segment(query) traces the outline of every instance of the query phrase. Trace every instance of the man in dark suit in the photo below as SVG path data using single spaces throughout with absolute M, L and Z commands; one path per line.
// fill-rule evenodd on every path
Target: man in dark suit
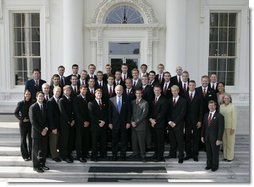
M 88 82 L 87 98 L 87 102 L 89 102 L 93 100 L 94 100 L 95 96 L 95 90 L 97 89 L 96 84 L 96 80 L 94 78 L 90 78 Z
M 189 79 L 189 73 L 187 71 L 183 71 L 182 75 L 182 79 L 181 83 L 178 84 L 180 90 L 179 94 L 180 96 L 184 96 L 185 93 L 188 92 L 189 88 L 188 89 Z
M 164 138 L 166 119 L 166 114 L 168 110 L 168 103 L 165 97 L 161 95 L 161 87 L 158 85 L 157 84 L 154 88 L 154 92 L 155 96 L 153 103 L 153 108 L 152 106 L 149 120 L 151 124 L 153 133 L 154 135 L 154 140 L 155 148 L 154 152 L 155 152 L 152 158 L 159 162 L 160 161 L 164 161 Z
M 131 127 L 132 147 L 133 152 L 131 157 L 135 157 L 140 156 L 142 160 L 142 161 L 146 161 L 145 151 L 146 149 L 146 130 L 148 122 L 148 115 L 149 107 L 148 102 L 143 99 L 142 98 L 142 90 L 136 90 L 136 99 L 131 102 L 132 114 L 131 121 L 132 129 Z
M 58 74 L 54 74 L 51 79 L 51 83 L 52 83 L 49 88 L 49 95 L 53 96 L 53 91 L 54 87 L 60 87 L 62 90 L 62 87 L 60 83 L 60 76 Z M 62 92 L 60 96 L 61 98 L 62 94 Z
M 107 143 L 107 138 L 108 110 L 108 103 L 102 100 L 102 90 L 100 89 L 96 89 L 95 94 L 95 100 L 89 102 L 88 105 L 89 114 L 90 120 L 91 131 L 92 139 L 92 155 L 91 160 L 93 161 L 97 161 L 98 157 L 97 148 L 97 144 L 99 141 L 100 147 L 100 157 L 101 159 L 105 159 L 107 155 L 106 151 Z
M 88 82 L 87 84 L 87 75 L 88 75 L 86 70 L 82 70 L 80 74 L 80 79 L 78 81 L 78 86 L 85 85 L 83 86 L 87 86 Z
M 180 85 L 182 81 L 182 77 L 183 69 L 181 66 L 177 66 L 176 69 L 176 75 L 171 78 L 171 81 L 173 85 Z
M 88 74 L 86 79 L 87 83 L 91 77 L 92 78 L 95 80 L 96 83 L 97 80 L 97 76 L 95 74 L 96 66 L 93 64 L 89 64 L 88 69 Z
M 46 105 L 42 103 L 44 99 L 44 95 L 41 91 L 36 93 L 36 96 L 37 102 L 30 106 L 29 111 L 29 118 L 31 122 L 32 126 L 32 155 L 33 167 L 34 171 L 39 172 L 37 173 L 42 173 L 45 171 L 43 170 L 48 170 L 50 169 L 46 166 L 45 166 L 47 150 L 47 140 L 48 140 L 47 136 L 48 130 L 47 118 L 47 114 Z
M 132 86 L 132 80 L 129 78 L 125 80 L 125 84 L 126 88 L 124 91 L 123 95 L 126 99 L 127 98 L 128 103 L 131 105 L 131 101 L 135 99 L 136 98 L 135 93 L 135 91 Z
M 44 101 L 43 101 L 45 105 L 48 101 L 52 96 L 49 92 L 50 91 L 50 87 L 48 83 L 44 83 L 42 86 L 42 91 L 44 95 Z
M 72 151 L 72 147 L 74 143 L 74 137 L 75 131 L 74 124 L 75 124 L 73 112 L 73 102 L 71 96 L 71 87 L 70 85 L 66 85 L 63 89 L 63 96 L 59 101 L 59 105 L 61 120 L 61 129 L 60 140 L 61 144 L 60 150 L 60 154 L 63 160 L 67 162 L 68 163 L 72 163 L 73 161 L 73 159 L 71 155 Z
M 152 88 L 153 87 L 159 83 L 155 80 L 156 75 L 155 71 L 150 71 L 149 74 L 149 86 L 150 84 Z
M 71 97 L 74 98 L 78 95 L 79 95 L 79 91 L 78 78 L 76 75 L 72 75 L 70 80 L 71 84 L 70 83 L 71 89 Z
M 138 68 L 137 70 L 136 68 L 132 70 L 132 85 L 135 90 L 140 89 L 141 89 L 142 85 L 141 79 L 139 79 L 139 73 Z
M 77 159 L 81 162 L 86 162 L 86 158 L 88 154 L 90 142 L 90 126 L 88 114 L 88 107 L 87 94 L 88 90 L 86 86 L 81 86 L 80 89 L 80 95 L 78 95 L 75 99 L 74 97 L 73 104 L 74 114 L 76 130 L 76 147 Z
M 183 98 L 179 96 L 179 88 L 177 85 L 173 85 L 171 88 L 172 93 L 173 97 L 169 100 L 169 110 L 167 118 L 168 124 L 170 148 L 169 154 L 169 158 L 176 158 L 177 152 L 177 148 L 178 150 L 178 163 L 183 163 L 184 155 L 184 136 L 183 132 L 184 126 L 184 119 L 186 112 L 186 100 Z
M 97 74 L 97 80 L 95 84 L 96 89 L 97 88 L 101 88 L 102 89 L 106 83 L 103 79 L 103 72 L 102 71 L 98 71 Z
M 171 88 L 173 85 L 171 81 L 170 82 L 171 76 L 171 74 L 167 71 L 165 72 L 164 73 L 164 81 L 163 85 L 161 85 L 162 90 L 162 94 L 168 99 L 170 99 L 172 96 Z
M 212 92 L 217 93 L 218 92 L 217 87 L 218 89 L 217 75 L 214 73 L 213 72 L 210 76 L 210 83 L 208 85 L 209 88 Z
M 65 67 L 61 65 L 58 67 L 58 74 L 60 78 L 60 85 L 62 89 L 66 84 L 67 82 L 65 81 L 67 81 L 65 76 L 64 75 L 65 71 Z
M 131 78 L 131 76 L 128 71 L 130 71 L 128 69 L 128 65 L 125 63 L 124 62 L 121 66 L 121 78 L 124 83 L 127 78 Z
M 147 76 L 148 78 L 149 74 L 147 71 L 147 67 L 148 68 L 146 64 L 142 64 L 140 67 L 140 73 L 139 77 L 141 80 L 143 76 Z
M 32 73 L 33 73 L 33 79 L 26 81 L 25 88 L 25 90 L 29 90 L 32 96 L 32 99 L 35 100 L 36 100 L 36 94 L 38 91 L 42 91 L 42 85 L 47 82 L 46 81 L 41 79 L 41 73 L 39 69 L 34 69 Z
M 105 67 L 105 71 L 106 71 L 103 75 L 103 79 L 106 84 L 107 82 L 107 80 L 110 75 L 113 75 L 111 71 L 112 71 L 112 68 L 110 64 L 106 64 Z
M 187 102 L 187 106 L 185 120 L 185 146 L 186 156 L 183 160 L 187 160 L 192 157 L 194 161 L 198 161 L 199 142 L 200 140 L 201 130 L 203 115 L 203 99 L 201 94 L 196 91 L 195 90 L 196 84 L 194 80 L 189 81 L 189 91 L 185 93 L 183 97 L 185 98 Z
M 121 156 L 122 160 L 126 160 L 127 143 L 128 139 L 127 137 L 128 131 L 127 131 L 130 127 L 130 111 L 129 106 L 125 98 L 122 96 L 123 92 L 123 88 L 120 84 L 115 87 L 116 96 L 109 99 L 109 128 L 112 129 L 112 150 L 113 160 L 115 161 L 117 160 L 117 156 L 119 139 L 120 137 L 121 149 Z
M 207 170 L 211 169 L 214 172 L 218 169 L 219 165 L 219 149 L 222 142 L 222 138 L 224 130 L 224 117 L 220 113 L 216 112 L 216 104 L 215 102 L 211 100 L 208 105 L 209 111 L 209 112 L 204 115 L 202 131 L 202 135 L 201 139 L 204 144 L 205 142 L 206 148 L 206 150 L 207 160 L 205 169 Z
M 59 152 L 56 150 L 58 149 L 59 137 L 60 129 L 61 125 L 60 112 L 58 104 L 59 98 L 61 94 L 61 89 L 59 86 L 54 88 L 53 93 L 54 94 L 53 97 L 51 97 L 47 103 L 47 117 L 49 129 L 49 144 L 51 156 L 54 161 L 59 162 L 62 160 L 59 157 Z
M 113 97 L 115 96 L 114 87 L 115 89 L 114 82 L 114 76 L 112 75 L 110 75 L 107 80 L 107 84 L 104 86 L 103 90 L 103 94 L 102 98 L 103 97 L 102 99 L 107 103 L 109 102 L 109 98 Z
M 75 75 L 79 81 L 80 77 L 79 73 L 78 75 L 79 67 L 77 64 L 73 64 L 72 67 L 72 74 L 66 77 L 66 85 L 70 85 L 71 83 L 72 76 Z
M 159 83 L 157 84 L 163 85 L 164 81 L 163 75 L 164 71 L 164 65 L 162 64 L 158 64 L 157 69 L 158 69 L 158 73 L 155 78 L 155 80 Z
M 114 86 L 121 85 L 125 90 L 125 83 L 121 78 L 121 71 L 117 70 L 115 72 L 115 77 Z

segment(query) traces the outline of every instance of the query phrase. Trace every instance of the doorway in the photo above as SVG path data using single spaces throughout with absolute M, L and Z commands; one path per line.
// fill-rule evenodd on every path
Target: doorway
M 137 68 L 139 67 L 140 55 L 140 42 L 130 42 L 132 43 L 126 42 L 109 42 L 109 61 L 111 64 L 112 69 L 112 73 L 114 74 L 116 70 L 121 70 L 121 66 L 124 62 L 125 63 L 128 65 L 128 73 L 132 74 L 131 73 L 132 69 Z

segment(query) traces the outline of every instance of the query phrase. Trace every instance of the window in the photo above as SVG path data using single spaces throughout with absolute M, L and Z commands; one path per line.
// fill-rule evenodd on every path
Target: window
M 40 44 L 40 13 L 13 13 L 13 29 L 12 27 L 13 34 L 13 58 L 12 58 L 14 66 L 15 81 L 15 85 L 23 85 L 31 77 L 33 69 L 41 69 Z
M 227 85 L 231 86 L 235 85 L 235 67 L 237 56 L 236 48 L 237 46 L 237 13 L 210 13 L 210 26 L 209 49 L 208 70 L 208 74 L 215 73 L 217 74 L 218 80 L 223 82 Z
M 143 24 L 144 22 L 143 18 L 139 12 L 133 8 L 129 6 L 121 6 L 112 10 L 108 15 L 105 21 L 105 23 L 110 24 Z

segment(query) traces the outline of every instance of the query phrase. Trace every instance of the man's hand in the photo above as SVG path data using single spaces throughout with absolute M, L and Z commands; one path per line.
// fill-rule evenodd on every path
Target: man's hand
M 72 128 L 74 126 L 75 122 L 73 119 L 70 125 L 71 125 Z
M 52 132 L 53 134 L 57 134 L 57 129 L 53 129 Z
M 129 129 L 131 127 L 130 123 L 127 123 L 126 125 L 126 129 Z
M 205 143 L 204 137 L 201 137 L 201 142 Z
M 218 140 L 216 140 L 216 144 L 218 147 L 221 143 L 222 145 L 222 141 Z
M 196 126 L 198 129 L 201 128 L 202 125 L 201 122 L 197 122 Z
M 135 122 L 131 122 L 132 127 L 135 128 L 137 126 Z
M 89 122 L 87 121 L 84 122 L 84 126 L 86 129 L 89 125 Z
M 109 128 L 112 129 L 113 127 L 113 125 L 111 124 L 109 124 Z
M 100 123 L 99 124 L 100 127 L 103 127 L 105 125 L 105 121 L 99 120 Z

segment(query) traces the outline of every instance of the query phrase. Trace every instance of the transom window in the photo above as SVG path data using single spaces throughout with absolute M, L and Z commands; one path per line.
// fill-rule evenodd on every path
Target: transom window
M 129 6 L 124 5 L 124 6 L 117 7 L 110 12 L 107 17 L 105 21 L 106 24 L 143 24 L 144 22 L 142 15 L 138 11 L 133 8 Z
M 23 85 L 31 77 L 33 69 L 41 69 L 40 42 L 40 13 L 13 13 L 12 17 L 13 19 L 12 29 L 13 33 L 13 56 L 12 58 L 14 66 L 15 85 Z
M 208 74 L 215 73 L 217 74 L 218 80 L 223 82 L 227 85 L 231 86 L 235 85 L 235 65 L 237 57 L 236 46 L 237 48 L 237 13 L 210 13 L 210 28 L 209 51 L 209 55 Z

